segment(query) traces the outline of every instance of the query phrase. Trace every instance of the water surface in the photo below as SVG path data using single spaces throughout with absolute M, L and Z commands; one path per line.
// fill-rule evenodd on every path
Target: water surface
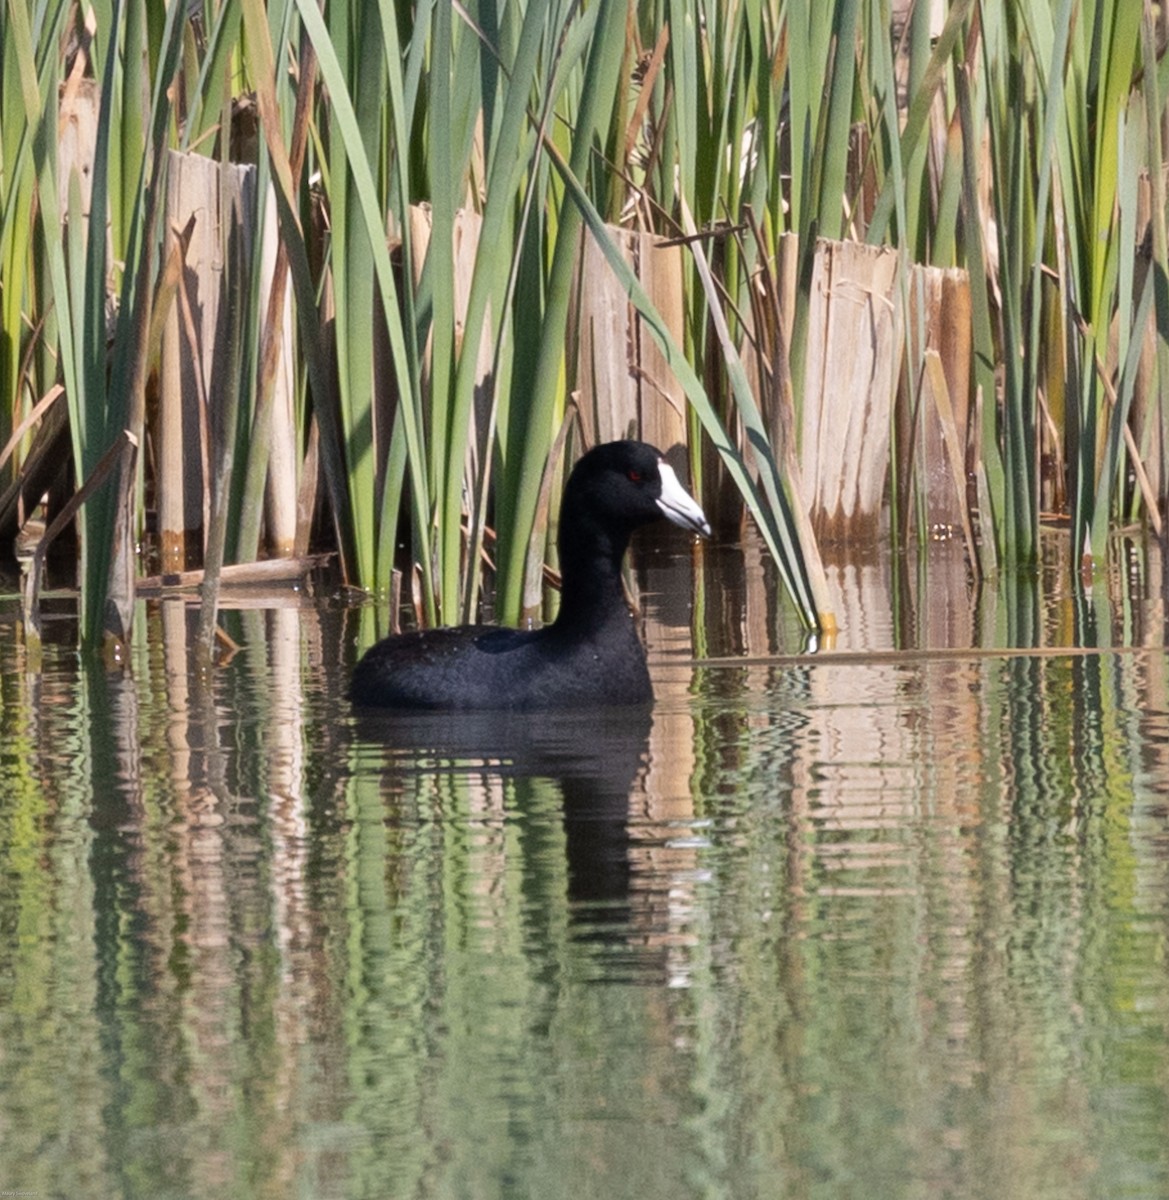
M 1169 693 L 1159 566 L 1143 556 L 1081 600 L 1042 579 L 971 591 L 962 576 L 931 589 L 876 562 L 835 573 L 846 627 L 834 651 L 805 655 L 755 552 L 716 547 L 694 558 L 678 545 L 643 557 L 642 596 L 658 703 L 647 715 L 618 710 L 568 717 L 355 719 L 342 698 L 359 616 L 328 597 L 224 615 L 243 651 L 206 678 L 194 668 L 183 604 L 144 607 L 129 671 L 81 668 L 66 620 L 35 671 L 9 609 L 0 625 L 0 1189 L 64 1197 L 1061 1197 L 1169 1196 Z

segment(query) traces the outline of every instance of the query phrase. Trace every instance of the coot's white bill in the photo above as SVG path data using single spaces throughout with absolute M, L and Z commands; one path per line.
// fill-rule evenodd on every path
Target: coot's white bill
M 659 471 L 661 482 L 661 496 L 655 501 L 663 513 L 671 522 L 686 529 L 690 529 L 708 537 L 712 532 L 702 510 L 680 483 L 673 469 L 666 462 L 659 462 Z

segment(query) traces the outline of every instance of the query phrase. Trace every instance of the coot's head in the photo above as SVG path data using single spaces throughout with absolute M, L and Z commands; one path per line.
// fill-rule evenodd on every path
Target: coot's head
M 709 536 L 711 532 L 703 511 L 681 485 L 674 472 L 657 449 L 643 442 L 627 440 L 601 444 L 588 452 L 576 463 L 565 488 L 563 518 L 593 521 L 614 532 L 626 533 L 639 526 L 663 517 L 684 528 Z

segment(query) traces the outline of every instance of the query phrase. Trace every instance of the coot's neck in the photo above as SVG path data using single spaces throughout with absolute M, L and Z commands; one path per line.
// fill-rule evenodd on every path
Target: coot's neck
M 562 512 L 558 541 L 562 582 L 560 606 L 554 629 L 579 632 L 598 628 L 615 617 L 627 618 L 629 614 L 622 583 L 621 566 L 630 538 L 630 530 L 607 527 L 580 513 Z

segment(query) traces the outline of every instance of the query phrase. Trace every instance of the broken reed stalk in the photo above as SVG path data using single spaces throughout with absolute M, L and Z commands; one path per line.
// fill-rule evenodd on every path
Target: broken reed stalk
M 303 579 L 313 571 L 326 566 L 335 556 L 335 552 L 328 552 L 223 565 L 219 572 L 219 584 L 221 588 L 265 588 L 292 583 Z M 200 591 L 207 576 L 204 568 L 146 577 L 137 580 L 136 590 L 139 596 L 163 596 L 173 593 L 191 593 Z
M 281 238 L 276 245 L 261 335 L 257 388 L 243 488 L 243 503 L 236 551 L 241 559 L 253 559 L 258 554 L 265 485 L 269 472 L 281 361 L 292 331 L 288 303 L 289 265 L 287 246 Z M 317 59 L 311 43 L 306 40 L 301 60 L 289 156 L 292 188 L 298 189 L 304 162 L 315 86 Z M 291 512 L 291 537 L 285 533 L 285 523 L 273 540 L 281 543 L 273 547 L 276 554 L 290 554 L 295 536 L 295 512 Z M 265 202 L 264 240 L 278 237 L 274 206 Z M 291 424 L 291 378 L 284 376 L 281 410 Z M 295 453 L 281 456 L 285 469 L 295 470 Z M 294 431 L 288 428 L 278 431 L 283 441 Z M 296 496 L 295 476 L 291 482 L 291 495 Z
M 138 441 L 129 430 L 123 430 L 99 461 L 84 483 L 62 507 L 45 531 L 34 552 L 25 581 L 23 600 L 24 620 L 29 631 L 39 641 L 41 634 L 39 599 L 45 559 L 54 541 L 75 518 L 83 505 L 121 467 L 122 478 L 133 474 L 137 455 Z

